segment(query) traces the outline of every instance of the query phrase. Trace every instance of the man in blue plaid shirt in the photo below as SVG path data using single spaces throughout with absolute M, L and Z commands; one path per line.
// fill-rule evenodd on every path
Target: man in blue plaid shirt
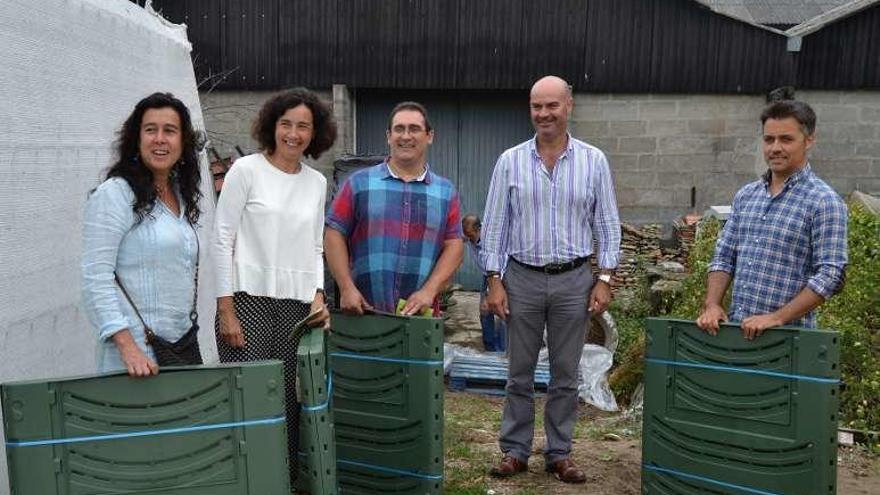
M 771 104 L 762 113 L 764 157 L 769 169 L 760 179 L 745 186 L 735 195 L 731 214 L 723 228 L 709 270 L 707 292 L 702 312 L 697 321 L 698 326 L 712 335 L 717 334 L 719 322 L 729 320 L 721 304 L 732 278 L 734 282 L 729 319 L 740 323 L 744 337 L 750 340 L 762 334 L 765 329 L 786 324 L 809 328 L 816 328 L 815 309 L 842 288 L 847 260 L 847 208 L 837 193 L 813 173 L 806 156 L 815 141 L 816 116 L 811 106 L 799 101 L 787 100 Z

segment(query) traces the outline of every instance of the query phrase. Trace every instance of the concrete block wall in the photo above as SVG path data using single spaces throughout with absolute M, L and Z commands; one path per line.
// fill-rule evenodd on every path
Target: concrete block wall
M 246 153 L 256 152 L 258 148 L 257 144 L 251 137 L 251 126 L 264 102 L 277 91 L 214 91 L 209 93 L 201 93 L 200 97 L 207 131 L 212 144 L 222 157 L 232 156 L 237 158 L 239 156 L 235 149 L 236 144 Z M 345 86 L 335 86 L 331 89 L 319 89 L 314 91 L 328 103 L 332 105 L 339 129 L 339 133 L 334 147 L 326 152 L 317 161 L 305 160 L 308 164 L 315 167 L 329 177 L 332 172 L 332 162 L 340 155 L 353 149 L 353 131 L 349 93 Z
M 634 223 L 666 222 L 691 211 L 702 213 L 709 205 L 730 204 L 734 194 L 742 185 L 753 180 L 766 169 L 761 152 L 759 115 L 765 104 L 765 97 L 752 95 L 728 95 L 576 94 L 571 126 L 573 135 L 599 147 L 608 155 L 615 179 L 621 216 L 626 221 Z M 811 156 L 811 163 L 817 173 L 844 196 L 856 189 L 868 192 L 880 192 L 880 92 L 805 92 L 797 92 L 797 97 L 813 105 L 818 117 L 818 140 Z
M 817 114 L 817 143 L 812 153 L 811 163 L 815 171 L 839 192 L 846 193 L 856 190 L 876 194 L 880 193 L 880 91 L 834 92 L 802 91 L 797 96 L 813 106 Z

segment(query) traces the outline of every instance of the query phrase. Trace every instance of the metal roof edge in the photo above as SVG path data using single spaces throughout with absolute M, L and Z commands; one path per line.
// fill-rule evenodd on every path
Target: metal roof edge
M 721 10 L 714 6 L 697 0 L 694 0 L 695 3 L 708 10 L 716 14 L 724 16 L 729 18 L 760 29 L 784 36 L 785 32 L 781 30 L 754 22 Z
M 795 26 L 781 33 L 790 38 L 795 37 L 802 37 L 815 32 L 830 24 L 850 15 L 854 14 L 875 4 L 880 3 L 880 0 L 855 0 L 847 4 L 835 8 Z
M 841 5 L 815 17 L 807 20 L 784 31 L 746 19 L 725 11 L 715 6 L 703 2 L 699 0 L 693 0 L 699 5 L 715 13 L 764 30 L 790 38 L 796 38 L 805 36 L 820 30 L 828 25 L 874 5 L 880 3 L 880 0 L 854 0 L 849 3 Z

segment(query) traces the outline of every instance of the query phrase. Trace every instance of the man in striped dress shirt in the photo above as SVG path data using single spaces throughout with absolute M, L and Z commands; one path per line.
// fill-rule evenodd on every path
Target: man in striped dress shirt
M 570 460 L 571 440 L 578 409 L 577 371 L 590 315 L 604 312 L 611 299 L 610 278 L 619 258 L 620 228 L 613 183 L 607 159 L 602 151 L 569 135 L 567 123 L 574 105 L 570 86 L 559 77 L 547 76 L 534 83 L 530 95 L 531 119 L 536 132 L 535 137 L 504 152 L 497 161 L 491 181 L 484 216 L 483 257 L 489 280 L 488 307 L 508 323 L 509 374 L 499 442 L 504 458 L 490 473 L 501 478 L 526 471 L 534 434 L 534 373 L 546 326 L 551 378 L 544 413 L 546 444 L 544 451 L 545 468 L 563 482 L 583 483 L 587 476 Z M 595 281 L 588 259 L 593 253 L 594 236 L 598 243 L 599 278 Z
M 731 213 L 722 230 L 709 270 L 706 299 L 696 325 L 713 335 L 717 333 L 720 322 L 728 319 L 721 302 L 732 280 L 734 284 L 729 319 L 740 323 L 744 337 L 752 340 L 768 328 L 787 324 L 810 328 L 816 328 L 815 309 L 842 288 L 847 260 L 847 207 L 835 191 L 814 174 L 807 159 L 807 153 L 815 141 L 816 116 L 810 105 L 799 101 L 787 100 L 770 104 L 762 114 L 764 158 L 769 168 L 759 180 L 746 185 L 735 194 Z

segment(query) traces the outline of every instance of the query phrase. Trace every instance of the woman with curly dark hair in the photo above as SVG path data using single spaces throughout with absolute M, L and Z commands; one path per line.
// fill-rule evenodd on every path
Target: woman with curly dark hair
M 196 147 L 196 139 L 188 108 L 170 93 L 155 93 L 139 101 L 117 134 L 116 160 L 107 172 L 105 181 L 92 192 L 86 204 L 83 231 L 82 282 L 83 307 L 99 336 L 98 367 L 101 371 L 126 369 L 131 376 L 148 376 L 158 373 L 157 357 L 148 334 L 173 343 L 192 333 L 199 245 L 195 227 L 200 216 L 200 177 Z
M 336 135 L 336 126 L 329 108 L 313 93 L 301 87 L 272 96 L 263 106 L 253 126 L 253 136 L 262 151 L 237 159 L 227 174 L 217 207 L 214 249 L 218 293 L 217 344 L 220 358 L 222 362 L 279 359 L 284 362 L 286 387 L 288 436 L 291 479 L 295 479 L 299 408 L 295 392 L 296 354 L 298 339 L 289 336 L 296 323 L 314 312 L 316 316 L 309 323 L 314 326 L 329 326 L 329 314 L 324 305 L 322 243 L 326 181 L 323 175 L 301 161 L 305 155 L 316 159 L 333 145 Z

